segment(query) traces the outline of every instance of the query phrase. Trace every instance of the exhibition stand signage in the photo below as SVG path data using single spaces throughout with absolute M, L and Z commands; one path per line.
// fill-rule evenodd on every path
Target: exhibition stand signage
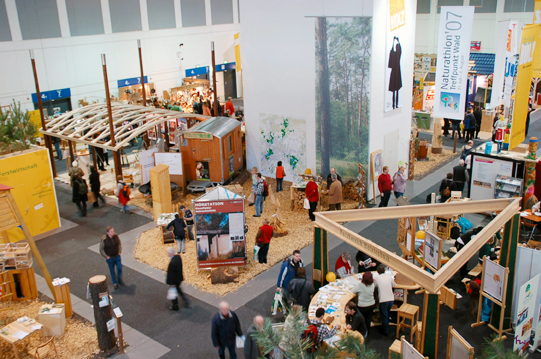
M 385 106 L 384 111 L 388 112 L 402 107 L 403 101 L 402 71 L 401 70 L 403 61 L 402 54 L 402 47 L 401 40 L 407 39 L 407 34 L 409 29 L 405 27 L 406 23 L 405 8 L 404 0 L 389 0 L 389 16 L 387 17 L 386 38 L 386 66 Z M 409 46 L 409 43 L 404 46 Z
M 471 33 L 473 22 L 474 10 L 474 6 L 442 6 L 441 10 L 439 36 L 437 57 L 435 99 L 434 104 L 434 117 L 439 117 L 463 120 L 466 97 L 468 67 L 469 61 Z
M 448 331 L 447 354 L 446 359 L 474 359 L 474 348 L 451 326 L 449 326 Z
M 198 269 L 208 269 L 225 266 L 246 266 L 246 241 L 244 229 L 245 227 L 244 198 L 218 185 L 217 188 L 194 201 L 195 226 L 196 230 L 198 262 Z
M 538 288 L 540 275 L 539 274 L 531 279 L 523 285 L 521 286 L 519 295 L 517 317 L 513 347 L 513 351 L 519 351 L 519 355 L 525 353 L 529 346 L 530 340 L 534 317 L 534 313 L 536 305 Z

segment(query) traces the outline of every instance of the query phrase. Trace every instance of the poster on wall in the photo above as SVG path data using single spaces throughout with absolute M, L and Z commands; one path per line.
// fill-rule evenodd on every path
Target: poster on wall
M 425 233 L 424 252 L 424 258 L 427 264 L 428 264 L 433 268 L 437 270 L 441 267 L 441 259 L 442 239 L 436 235 L 430 232 L 426 231 Z
M 197 161 L 196 164 L 196 178 L 197 180 L 201 180 L 210 181 L 210 170 L 209 162 L 205 161 Z
M 439 117 L 463 120 L 466 100 L 468 66 L 469 62 L 471 33 L 473 24 L 474 6 L 442 6 L 441 11 L 437 58 L 436 73 L 436 85 L 433 117 Z
M 496 299 L 501 302 L 503 297 L 503 290 L 505 278 L 506 268 L 491 260 L 485 257 L 485 271 L 483 275 L 483 286 L 482 290 Z
M 194 209 L 197 245 L 198 269 L 205 269 L 223 266 L 246 266 L 246 240 L 244 232 L 245 221 L 244 210 L 244 199 L 229 200 L 197 201 L 194 202 Z
M 526 25 L 523 29 L 517 73 L 516 88 L 515 93 L 509 150 L 511 150 L 524 141 L 525 137 L 525 128 L 528 110 L 529 97 L 533 71 L 533 61 L 535 57 L 541 56 L 541 52 L 537 46 L 537 40 L 541 38 L 541 24 L 536 24 L 532 25 Z
M 389 17 L 387 17 L 386 38 L 386 73 L 384 111 L 387 112 L 402 107 L 403 96 L 402 85 L 402 67 L 403 63 L 401 39 L 406 39 L 406 28 L 405 7 L 404 0 L 388 0 Z M 409 44 L 404 44 L 404 46 L 409 46 Z
M 144 184 L 150 182 L 150 170 L 155 166 L 154 155 L 159 150 L 155 147 L 139 153 L 139 159 L 141 170 L 141 183 Z
M 423 110 L 432 110 L 434 104 L 435 86 L 424 86 L 423 93 Z
M 372 38 L 372 17 L 317 17 L 315 21 L 315 29 L 316 109 L 316 172 L 326 177 L 333 166 L 341 177 L 358 177 L 358 162 L 367 168 L 369 156 L 368 148 L 370 109 L 370 78 Z
M 472 200 L 493 199 L 494 195 L 495 180 L 497 175 L 510 176 L 511 178 L 513 170 L 513 162 L 511 161 L 497 160 L 492 158 L 480 156 L 473 156 L 472 166 L 471 185 L 470 197 Z
M 537 296 L 540 274 L 531 279 L 520 287 L 520 291 L 517 306 L 517 314 L 513 350 L 516 351 L 521 355 L 528 349 L 531 335 L 533 322 L 535 313 L 534 312 L 537 300 Z

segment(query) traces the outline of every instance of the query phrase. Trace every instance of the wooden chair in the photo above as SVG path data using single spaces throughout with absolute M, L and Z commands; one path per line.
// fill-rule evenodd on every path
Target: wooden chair
M 520 217 L 521 228 L 523 228 L 526 233 L 527 239 L 528 241 L 532 239 L 534 233 L 537 225 L 538 224 L 534 222 L 524 218 Z M 528 234 L 529 232 L 529 236 Z
M 55 336 L 54 336 L 44 343 L 40 344 L 36 349 L 35 354 L 34 352 L 34 357 L 38 359 L 47 358 L 59 358 L 59 356 L 54 342 Z M 52 357 L 51 354 L 55 354 Z
M 134 181 L 134 176 L 132 175 L 124 175 L 124 182 L 127 184 L 131 185 L 132 189 L 133 187 L 135 182 Z
M 401 355 L 402 344 L 400 340 L 394 340 L 394 341 L 390 347 L 389 348 L 389 359 L 393 359 L 393 353 L 400 355 Z
M 398 310 L 397 328 L 396 335 L 398 339 L 401 328 L 410 328 L 410 342 L 412 342 L 418 320 L 419 311 L 419 307 L 411 304 L 403 303 Z M 406 324 L 406 320 L 410 320 L 410 324 Z

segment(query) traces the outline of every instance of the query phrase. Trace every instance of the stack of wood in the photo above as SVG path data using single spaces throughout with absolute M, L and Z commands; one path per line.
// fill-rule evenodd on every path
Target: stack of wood
M 292 193 L 291 194 L 291 209 L 294 210 L 304 210 L 304 199 L 306 198 L 305 194 L 304 189 L 294 189 Z
M 271 203 L 275 208 L 276 213 L 272 216 L 270 220 L 270 224 L 274 229 L 274 237 L 281 237 L 287 235 L 288 231 L 284 228 L 286 223 L 283 219 L 281 212 L 280 205 L 281 207 L 279 200 L 273 195 L 270 196 Z
M 343 198 L 346 199 L 350 199 L 354 201 L 361 201 L 361 197 L 359 195 L 358 190 L 359 190 L 357 186 L 356 185 L 356 181 L 352 180 L 351 180 L 344 184 L 342 192 L 343 192 Z

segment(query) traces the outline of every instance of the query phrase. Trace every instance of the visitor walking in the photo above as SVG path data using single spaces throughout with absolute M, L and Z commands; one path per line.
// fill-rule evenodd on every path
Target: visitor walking
M 282 165 L 282 161 L 278 161 L 276 169 L 276 179 L 277 183 L 276 192 L 277 193 L 283 190 L 283 180 L 286 175 L 285 171 Z
M 393 188 L 394 194 L 396 199 L 403 196 L 405 192 L 406 188 L 407 174 L 406 176 L 405 170 L 405 166 L 399 166 L 397 171 L 393 176 L 392 182 L 393 184 Z
M 453 177 L 455 184 L 456 182 L 457 190 L 462 191 L 464 190 L 465 183 L 467 179 L 466 178 L 466 172 L 465 161 L 462 159 L 460 159 L 458 165 L 453 167 Z
M 122 245 L 120 240 L 118 236 L 115 232 L 113 227 L 110 226 L 106 228 L 106 234 L 102 238 L 100 244 L 99 250 L 101 255 L 106 259 L 110 272 L 115 291 L 122 285 L 125 285 L 122 279 L 122 266 L 121 259 Z M 115 271 L 115 266 L 116 268 L 116 274 Z
M 328 191 L 328 195 L 329 211 L 336 210 L 341 210 L 341 203 L 343 202 L 342 187 L 342 183 L 338 179 L 337 173 L 331 175 L 332 182 Z
M 255 192 L 257 188 L 257 175 L 258 171 L 257 167 L 253 167 L 251 171 L 252 175 L 252 193 L 254 194 L 254 198 L 252 202 L 248 205 L 252 207 L 255 203 Z
M 301 258 L 301 254 L 300 250 L 295 250 L 291 258 L 286 258 L 282 263 L 277 283 L 277 287 L 282 293 L 285 302 L 286 304 L 289 298 L 289 294 L 287 289 L 290 281 L 295 277 L 298 269 L 304 267 L 303 262 Z
M 391 195 L 392 187 L 392 182 L 390 177 L 389 172 L 388 166 L 383 166 L 383 172 L 378 178 L 378 188 L 381 195 L 381 199 L 379 207 L 387 207 Z
M 358 308 L 365 320 L 367 331 L 367 335 L 370 330 L 371 326 L 371 321 L 374 309 L 376 308 L 375 291 L 375 286 L 372 271 L 363 272 L 362 281 L 350 291 L 354 294 L 357 294 L 358 300 L 357 302 Z
M 228 101 L 227 99 L 225 106 L 226 110 L 226 114 L 230 117 L 232 117 L 235 115 L 235 111 L 234 106 L 232 102 L 232 97 L 228 97 Z
M 183 268 L 182 259 L 180 255 L 175 253 L 175 249 L 172 247 L 167 247 L 167 254 L 170 259 L 171 258 L 170 262 L 168 266 L 166 277 L 166 284 L 170 286 L 175 288 L 177 292 L 177 297 L 174 299 L 172 299 L 172 306 L 168 308 L 174 311 L 179 311 L 179 306 L 178 297 L 181 296 L 184 303 L 184 307 L 189 308 L 189 303 L 185 295 L 181 289 L 181 284 L 184 280 L 183 273 Z
M 273 236 L 274 230 L 272 226 L 270 226 L 268 219 L 264 219 L 263 224 L 258 230 L 255 241 L 260 248 L 258 253 L 258 257 L 259 263 L 263 264 L 267 264 L 267 254 L 269 249 L 270 241 Z
M 61 139 L 57 137 L 52 137 L 52 139 L 57 155 L 57 160 L 62 160 L 63 158 L 61 147 L 60 148 Z
M 319 191 L 317 183 L 315 182 L 318 178 L 317 175 L 313 175 L 311 180 L 307 184 L 305 190 L 305 195 L 309 202 L 309 217 L 311 221 L 315 221 L 315 217 L 314 213 L 317 208 L 317 204 L 319 201 Z
M 295 305 L 301 305 L 304 311 L 308 312 L 308 311 L 312 296 L 316 293 L 316 291 L 312 284 L 306 280 L 306 269 L 303 267 L 299 267 L 296 273 L 296 277 L 291 280 L 288 285 L 287 289 L 289 294 L 290 304 Z
M 227 302 L 223 301 L 219 303 L 219 312 L 215 314 L 212 320 L 211 337 L 212 335 L 213 346 L 218 349 L 218 354 L 221 359 L 225 359 L 225 350 L 227 347 L 231 359 L 236 359 L 237 357 L 235 350 L 236 346 L 236 336 L 243 336 L 240 322 L 235 312 L 231 311 Z
M 448 173 L 445 180 L 444 178 L 440 184 L 439 192 L 440 196 L 441 194 L 440 203 L 444 203 L 451 197 L 452 191 L 456 191 L 458 190 L 458 186 L 457 185 L 453 180 L 453 175 L 452 173 Z
M 264 197 L 264 181 L 262 178 L 261 172 L 260 174 L 259 171 L 256 175 L 257 186 L 254 192 L 255 196 L 256 215 L 252 215 L 255 217 L 260 217 L 263 211 Z
M 374 280 L 376 288 L 378 289 L 379 306 L 382 323 L 382 333 L 385 337 L 389 335 L 389 319 L 391 311 L 392 306 L 394 302 L 394 296 L 392 288 L 396 286 L 396 284 L 391 276 L 385 273 L 385 266 L 382 264 L 380 264 L 377 269 L 378 275 Z
M 98 200 L 98 199 L 102 201 L 103 204 L 105 204 L 105 201 L 103 196 L 101 195 L 100 190 L 101 185 L 99 172 L 93 167 L 91 167 L 90 170 L 89 183 L 90 181 L 91 190 L 93 193 L 95 197 L 95 201 L 93 205 L 93 207 L 99 207 Z
M 117 189 L 115 194 L 118 198 L 120 203 L 122 206 L 120 212 L 124 212 L 122 213 L 128 212 L 129 209 L 127 203 L 128 203 L 130 199 L 130 195 L 131 191 L 129 187 L 124 181 L 122 175 L 118 175 L 117 180 L 118 180 Z
M 82 171 L 79 170 L 73 177 L 72 197 L 72 201 L 76 204 L 80 212 L 82 217 L 87 216 L 87 206 L 86 202 L 88 201 L 88 186 L 85 179 L 82 176 Z
M 244 355 L 245 359 L 256 359 L 260 358 L 260 353 L 263 353 L 264 349 L 258 345 L 256 340 L 254 336 L 256 336 L 258 331 L 262 330 L 264 323 L 264 318 L 260 315 L 254 316 L 253 324 L 247 329 L 244 346 Z M 269 356 L 265 354 L 264 358 L 269 358 Z
M 185 252 L 185 246 L 186 236 L 185 234 L 186 224 L 183 218 L 184 213 L 181 211 L 177 214 L 175 214 L 175 218 L 166 226 L 168 231 L 173 226 L 173 231 L 177 245 L 177 254 L 180 254 L 182 248 L 183 255 Z

